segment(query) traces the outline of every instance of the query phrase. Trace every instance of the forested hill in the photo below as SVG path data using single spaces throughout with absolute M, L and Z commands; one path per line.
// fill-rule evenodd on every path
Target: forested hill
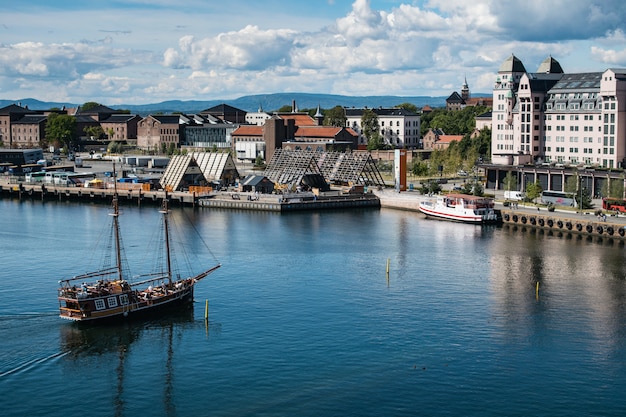
M 261 107 L 264 111 L 270 112 L 275 111 L 284 106 L 291 105 L 294 101 L 299 109 L 315 108 L 319 105 L 324 110 L 338 105 L 342 106 L 359 108 L 368 107 L 391 107 L 404 103 L 410 103 L 419 108 L 428 105 L 433 108 L 444 107 L 447 96 L 434 97 L 424 96 L 351 96 L 324 94 L 292 93 L 276 93 L 272 94 L 249 95 L 230 100 L 183 101 L 176 100 L 138 105 L 128 104 L 110 105 L 106 103 L 99 103 L 115 109 L 123 109 L 135 114 L 145 115 L 152 113 L 169 113 L 173 112 L 196 113 L 220 104 L 226 104 L 248 112 L 258 111 Z M 44 102 L 30 98 L 18 100 L 0 100 L 0 108 L 13 104 L 19 104 L 33 110 L 40 110 L 65 107 L 75 107 L 84 103 L 50 102 Z M 478 94 L 474 96 L 488 96 L 484 94 Z

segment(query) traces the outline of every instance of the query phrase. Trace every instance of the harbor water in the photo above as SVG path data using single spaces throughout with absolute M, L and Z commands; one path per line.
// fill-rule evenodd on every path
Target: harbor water
M 163 318 L 112 326 L 83 327 L 58 318 L 57 281 L 92 269 L 93 246 L 108 223 L 107 206 L 64 202 L 21 202 L 0 199 L 0 223 L 2 282 L 0 297 L 0 411 L 3 416 L 417 416 L 566 416 L 575 415 L 622 416 L 626 410 L 626 295 L 624 244 L 610 240 L 598 241 L 574 235 L 552 235 L 533 229 L 470 226 L 426 219 L 414 212 L 372 209 L 284 214 L 213 209 L 175 208 L 171 216 L 183 230 L 183 243 L 201 257 L 205 240 L 223 267 L 196 286 L 194 308 Z M 145 243 L 159 219 L 154 207 L 124 207 L 121 221 L 130 269 L 146 257 Z

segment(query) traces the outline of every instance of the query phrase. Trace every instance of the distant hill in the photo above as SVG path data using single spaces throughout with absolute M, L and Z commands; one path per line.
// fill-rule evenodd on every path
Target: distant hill
M 175 100 L 139 105 L 109 105 L 101 103 L 115 109 L 129 110 L 133 114 L 145 115 L 153 113 L 164 113 L 181 112 L 190 114 L 199 112 L 217 105 L 224 103 L 248 112 L 253 112 L 261 108 L 265 111 L 270 112 L 275 111 L 284 106 L 290 106 L 295 99 L 298 109 L 306 109 L 315 108 L 319 105 L 323 109 L 328 109 L 338 105 L 342 106 L 359 108 L 368 107 L 391 107 L 404 103 L 410 103 L 420 108 L 428 104 L 431 108 L 444 107 L 447 96 L 436 97 L 424 96 L 349 96 L 325 94 L 293 93 L 277 93 L 245 96 L 232 100 L 183 101 Z M 32 98 L 27 98 L 19 100 L 0 100 L 0 108 L 13 104 L 20 104 L 32 110 L 46 110 L 52 108 L 72 108 L 84 103 L 43 102 Z M 487 94 L 474 94 L 473 97 L 491 96 Z

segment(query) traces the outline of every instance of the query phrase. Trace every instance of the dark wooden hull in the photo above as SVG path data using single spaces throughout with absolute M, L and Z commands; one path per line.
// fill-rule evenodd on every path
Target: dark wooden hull
M 122 293 L 100 297 L 95 297 L 82 300 L 77 300 L 73 298 L 59 297 L 60 305 L 60 317 L 75 322 L 103 323 L 122 322 L 135 319 L 153 317 L 160 315 L 169 310 L 179 309 L 193 302 L 194 283 L 186 288 L 164 295 L 147 299 L 137 299 L 133 292 Z M 125 304 L 123 300 L 129 300 Z M 104 306 L 98 309 L 97 306 Z

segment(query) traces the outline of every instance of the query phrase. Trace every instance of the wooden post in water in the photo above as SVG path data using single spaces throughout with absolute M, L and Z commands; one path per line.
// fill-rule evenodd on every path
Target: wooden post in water
M 208 300 L 209 299 L 205 300 L 205 317 L 204 315 L 205 321 L 208 321 L 208 314 L 209 304 Z

